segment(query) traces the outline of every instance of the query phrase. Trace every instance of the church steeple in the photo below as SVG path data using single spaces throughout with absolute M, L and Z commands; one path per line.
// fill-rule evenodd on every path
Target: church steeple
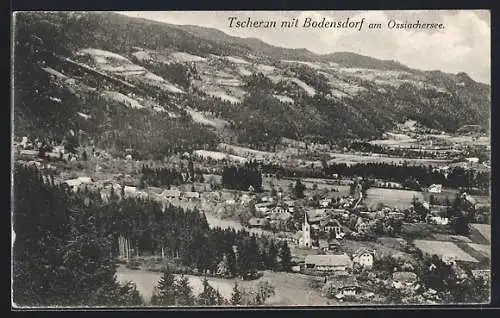
M 310 247 L 311 245 L 310 225 L 308 221 L 308 216 L 306 211 L 304 214 L 304 223 L 302 229 L 302 235 L 303 235 L 302 239 L 302 243 L 304 247 Z

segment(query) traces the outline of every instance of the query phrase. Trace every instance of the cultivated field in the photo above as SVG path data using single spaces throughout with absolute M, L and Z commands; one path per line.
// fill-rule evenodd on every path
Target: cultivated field
M 371 155 L 352 154 L 344 153 L 335 153 L 331 152 L 330 155 L 333 158 L 328 161 L 329 164 L 336 163 L 354 164 L 361 163 L 377 163 L 398 164 L 402 164 L 406 162 L 409 165 L 415 166 L 426 165 L 431 165 L 436 166 L 445 165 L 450 162 L 449 160 L 431 159 L 412 159 L 400 157 L 394 157 Z
M 247 162 L 247 159 L 239 156 L 231 155 L 230 155 L 226 153 L 215 151 L 199 150 L 195 150 L 194 152 L 193 150 L 193 155 L 202 158 L 206 159 L 221 160 L 225 160 L 243 163 Z
M 491 225 L 485 224 L 470 224 L 473 230 L 477 231 L 483 238 L 489 242 L 491 242 Z
M 403 209 L 412 206 L 412 200 L 414 196 L 422 201 L 423 197 L 422 192 L 407 190 L 387 189 L 381 188 L 371 188 L 367 190 L 367 193 L 364 203 L 367 207 L 375 207 L 379 204 L 383 204 L 391 207 Z
M 453 256 L 456 260 L 476 263 L 478 260 L 467 253 L 458 247 L 455 243 L 451 242 L 440 241 L 422 240 L 416 240 L 412 243 L 424 253 L 431 255 L 437 255 L 441 257 L 445 255 L 449 256 Z
M 401 230 L 401 236 L 405 238 L 406 240 L 411 241 L 414 239 L 419 239 L 434 240 L 436 234 L 447 235 L 453 235 L 452 231 L 450 227 L 445 225 L 438 225 L 423 223 L 403 223 Z
M 491 245 L 469 243 L 468 246 L 484 255 L 486 257 L 491 258 Z

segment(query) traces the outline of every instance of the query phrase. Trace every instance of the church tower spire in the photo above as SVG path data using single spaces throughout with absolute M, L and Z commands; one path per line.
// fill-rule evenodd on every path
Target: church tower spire
M 302 240 L 303 246 L 308 248 L 311 247 L 311 232 L 310 234 L 311 229 L 308 219 L 307 212 L 305 212 L 304 221 L 304 223 L 302 227 L 302 236 L 303 234 Z

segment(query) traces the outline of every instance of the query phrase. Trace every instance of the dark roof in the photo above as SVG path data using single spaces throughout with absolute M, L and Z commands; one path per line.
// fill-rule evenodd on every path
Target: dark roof
M 371 250 L 366 248 L 360 248 L 362 249 L 358 249 L 353 255 L 353 257 L 358 256 L 360 256 L 366 253 L 373 255 L 375 255 L 375 250 Z
M 341 276 L 336 276 L 328 279 L 328 283 L 329 283 L 335 286 L 336 288 L 341 289 L 353 287 L 359 288 L 357 281 L 354 276 L 350 275 L 339 275 Z

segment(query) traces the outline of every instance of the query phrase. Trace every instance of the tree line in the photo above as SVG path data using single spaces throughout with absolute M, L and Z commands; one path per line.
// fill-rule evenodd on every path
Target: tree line
M 468 189 L 477 188 L 482 191 L 489 189 L 490 180 L 490 176 L 488 172 L 479 171 L 457 167 L 450 169 L 448 173 L 443 172 L 436 169 L 432 165 L 426 166 L 412 166 L 405 163 L 399 165 L 384 163 L 359 163 L 351 165 L 343 163 L 334 163 L 328 164 L 324 161 L 323 168 L 318 168 L 308 167 L 299 169 L 285 167 L 280 164 L 261 164 L 263 173 L 274 174 L 279 178 L 332 178 L 333 174 L 338 176 L 335 178 L 348 177 L 357 177 L 381 179 L 401 183 L 409 188 L 419 190 L 423 187 L 427 187 L 433 184 L 441 184 L 446 187 Z
M 227 188 L 240 190 L 247 191 L 251 187 L 258 192 L 262 191 L 262 173 L 255 164 L 246 164 L 240 167 L 232 166 L 224 167 L 222 174 L 222 185 Z
M 183 275 L 176 277 L 169 271 L 165 271 L 159 282 L 156 285 L 151 300 L 151 304 L 155 306 L 191 306 L 195 305 L 202 306 L 216 306 L 231 305 L 235 306 L 244 305 L 263 305 L 267 299 L 275 294 L 275 288 L 266 281 L 259 282 L 256 288 L 246 289 L 241 287 L 235 282 L 231 295 L 229 299 L 224 298 L 220 291 L 210 285 L 206 277 L 202 279 L 203 291 L 198 295 L 194 295 L 193 290 L 187 277 Z
M 99 228 L 103 226 L 91 209 L 86 206 L 87 201 L 76 201 L 71 198 L 67 190 L 61 185 L 54 184 L 52 178 L 44 182 L 43 178 L 35 169 L 16 166 L 14 173 L 14 206 L 13 219 L 15 235 L 13 249 L 13 302 L 20 306 L 129 306 L 140 305 L 144 302 L 133 284 L 120 285 L 115 278 L 116 269 L 112 253 L 112 238 Z
M 181 165 L 181 169 L 177 170 L 173 168 L 161 167 L 156 167 L 156 168 L 143 164 L 140 171 L 141 175 L 140 183 L 143 187 L 148 186 L 165 187 L 169 187 L 172 185 L 178 186 L 184 183 L 189 182 L 204 182 L 203 174 L 199 170 L 195 172 L 194 166 L 192 161 L 189 161 L 188 166 L 184 169 Z

